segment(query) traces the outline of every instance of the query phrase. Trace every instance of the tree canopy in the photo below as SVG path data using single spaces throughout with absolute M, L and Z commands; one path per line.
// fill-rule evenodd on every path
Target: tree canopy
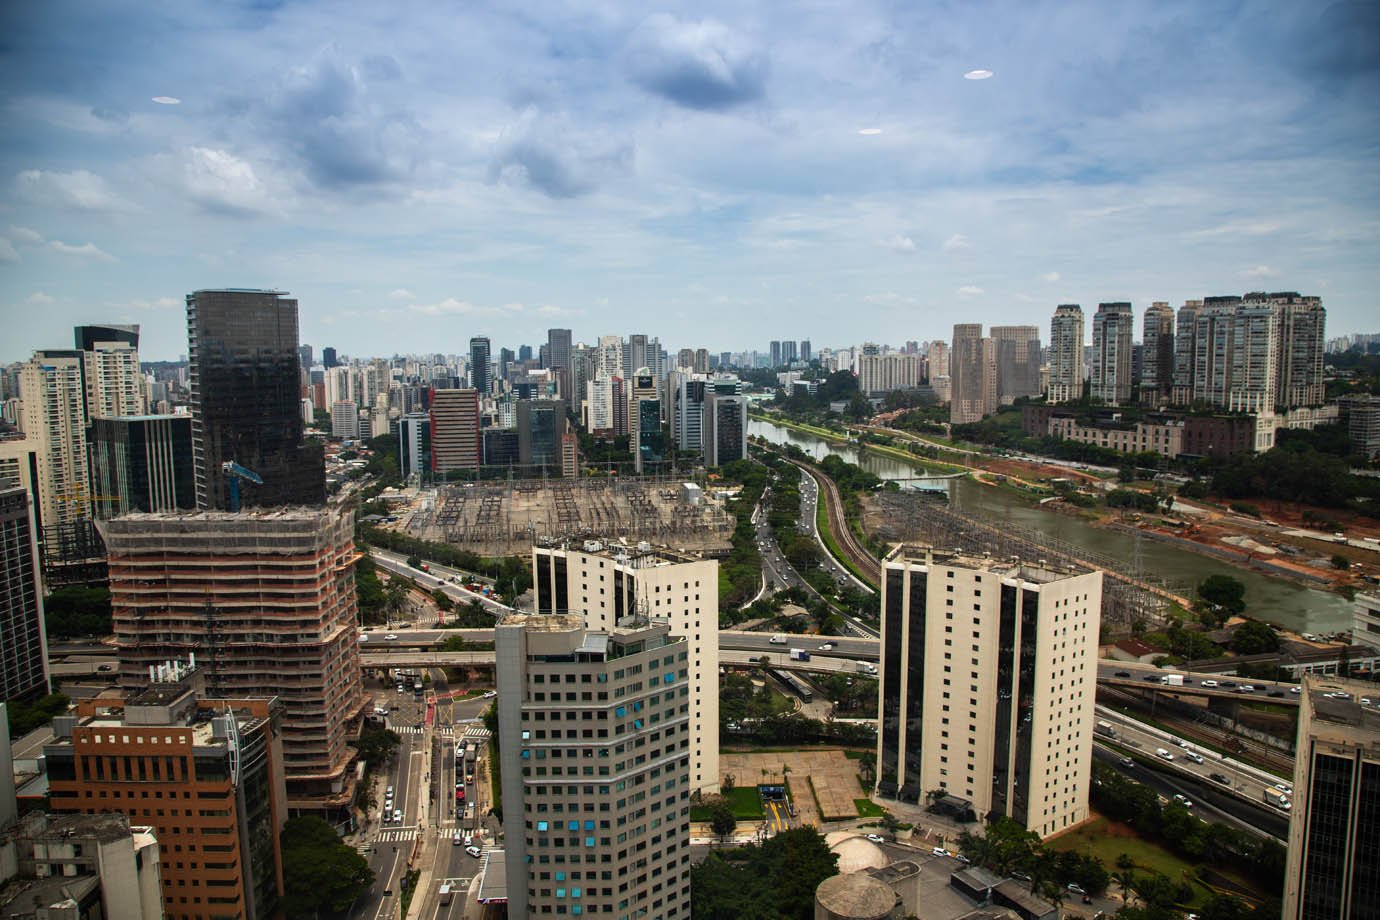
M 837 858 L 814 828 L 799 828 L 782 832 L 763 843 L 732 850 L 716 850 L 702 863 L 691 870 L 691 893 L 692 917 L 696 920 L 810 920 L 814 915 L 814 893 L 820 882 L 837 873 Z
M 376 875 L 365 860 L 355 849 L 343 844 L 333 829 L 322 819 L 308 816 L 289 819 L 284 826 L 281 838 L 283 870 L 285 889 L 283 908 L 288 917 L 315 917 L 324 912 L 339 913 L 347 909 L 354 900 L 371 886 Z
M 72 638 L 86 636 L 104 636 L 112 632 L 111 593 L 105 588 L 81 586 L 67 586 L 56 589 L 44 599 L 45 626 L 48 636 L 55 638 Z
M 1197 586 L 1197 592 L 1200 598 L 1233 614 L 1239 614 L 1245 610 L 1245 587 L 1243 583 L 1228 575 L 1216 574 L 1210 576 Z

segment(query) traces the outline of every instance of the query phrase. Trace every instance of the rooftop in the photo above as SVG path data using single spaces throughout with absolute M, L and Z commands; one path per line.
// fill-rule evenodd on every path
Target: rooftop
M 1307 704 L 1310 708 L 1315 731 L 1322 726 L 1330 727 L 1359 744 L 1374 746 L 1380 743 L 1380 687 L 1373 683 L 1332 677 L 1304 676 L 1303 683 Z
M 1043 584 L 1087 574 L 1092 570 L 1085 567 L 1065 564 L 1054 565 L 1043 559 L 1031 561 L 1012 556 L 1000 558 L 987 554 L 980 555 L 953 549 L 945 549 L 926 544 L 905 544 L 896 547 L 885 559 L 884 564 L 902 560 L 921 565 L 938 565 L 992 573 L 1002 578 L 1018 579 L 1033 584 Z

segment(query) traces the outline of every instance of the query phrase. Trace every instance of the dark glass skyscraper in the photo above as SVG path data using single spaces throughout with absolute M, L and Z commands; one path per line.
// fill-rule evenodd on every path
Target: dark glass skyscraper
M 490 393 L 492 380 L 490 366 L 491 342 L 487 337 L 481 337 L 477 336 L 470 339 L 470 381 L 471 387 L 479 392 L 481 399 Z
M 262 476 L 264 484 L 241 487 L 241 502 L 247 506 L 320 505 L 325 501 L 324 466 L 320 446 L 303 443 L 298 345 L 298 304 L 281 291 L 231 289 L 196 291 L 186 297 L 197 505 L 198 509 L 228 510 L 228 481 L 221 467 L 232 460 Z

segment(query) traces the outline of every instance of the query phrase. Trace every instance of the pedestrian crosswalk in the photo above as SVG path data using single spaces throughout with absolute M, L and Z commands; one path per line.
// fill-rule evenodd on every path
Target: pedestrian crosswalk
M 416 725 L 389 725 L 390 730 L 400 734 L 421 734 L 424 730 L 422 726 Z
M 412 841 L 416 838 L 417 830 L 414 826 L 413 827 L 399 828 L 386 829 L 379 832 L 374 840 L 378 843 L 389 843 L 408 842 Z

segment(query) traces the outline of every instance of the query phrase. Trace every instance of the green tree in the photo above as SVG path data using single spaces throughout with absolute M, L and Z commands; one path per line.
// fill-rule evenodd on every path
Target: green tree
M 44 599 L 45 628 L 48 635 L 54 638 L 67 638 L 108 635 L 112 631 L 111 618 L 111 594 L 106 588 L 82 586 L 67 586 L 55 590 Z
M 392 761 L 400 744 L 400 738 L 394 731 L 387 729 L 366 729 L 357 740 L 350 743 L 357 748 L 362 760 L 371 767 L 376 767 Z
M 462 652 L 467 650 L 467 643 L 463 636 L 448 636 L 444 642 L 440 645 L 440 651 L 447 652 Z
M 432 593 L 432 599 L 439 609 L 443 612 L 449 612 L 454 609 L 455 605 L 454 601 L 441 587 L 437 587 Z
M 1266 624 L 1258 621 L 1250 620 L 1238 627 L 1234 633 L 1231 642 L 1231 648 L 1239 654 L 1250 655 L 1278 651 L 1280 644 L 1280 640 L 1277 634 Z
M 720 802 L 711 809 L 710 825 L 714 835 L 719 838 L 721 842 L 730 836 L 736 828 L 736 820 L 732 811 L 727 804 Z
M 345 911 L 355 899 L 372 885 L 375 875 L 364 858 L 352 848 L 344 845 L 333 829 L 324 821 L 315 817 L 298 817 L 287 820 L 282 833 L 282 857 L 285 894 L 281 905 L 289 917 L 320 917 L 322 912 L 337 913 Z
M 370 554 L 365 552 L 355 566 L 355 579 L 357 602 L 363 623 L 376 626 L 384 622 L 385 590 L 381 580 L 378 576 L 376 564 Z
M 52 721 L 55 716 L 63 714 L 67 709 L 70 701 L 68 697 L 60 693 L 47 695 L 30 704 L 17 699 L 8 701 L 6 707 L 10 738 L 17 739 Z
M 1197 586 L 1198 596 L 1208 603 L 1222 608 L 1233 614 L 1239 614 L 1245 610 L 1245 585 L 1231 576 L 1216 574 L 1210 576 Z

